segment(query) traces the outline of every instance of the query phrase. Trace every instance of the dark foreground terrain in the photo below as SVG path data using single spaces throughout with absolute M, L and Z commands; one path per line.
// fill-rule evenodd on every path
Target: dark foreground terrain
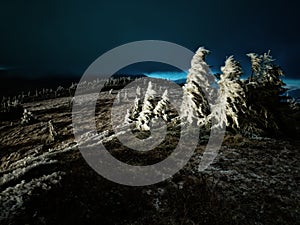
M 172 178 L 158 184 L 144 187 L 130 187 L 117 184 L 106 180 L 89 167 L 82 157 L 74 140 L 72 132 L 70 97 L 52 99 L 23 104 L 25 108 L 31 111 L 36 119 L 28 124 L 21 125 L 20 119 L 1 121 L 0 128 L 0 224 L 152 224 L 299 224 L 300 218 L 300 142 L 293 139 L 245 138 L 238 135 L 226 135 L 221 149 L 218 156 L 210 167 L 203 172 L 198 172 L 197 167 L 208 137 L 203 135 L 193 157 L 189 162 L 187 166 Z M 101 108 L 97 113 L 98 118 L 97 123 L 99 130 L 105 130 L 109 127 L 108 122 L 109 106 L 114 98 L 114 94 L 105 93 L 101 100 Z M 130 154 L 126 156 L 126 151 L 117 145 L 112 145 L 114 154 L 126 161 L 131 161 Z M 50 119 L 57 134 L 53 140 L 49 140 L 49 133 L 47 125 Z M 158 152 L 149 156 L 151 160 L 157 160 L 165 152 Z M 165 150 L 170 148 L 167 146 L 175 143 L 165 143 Z

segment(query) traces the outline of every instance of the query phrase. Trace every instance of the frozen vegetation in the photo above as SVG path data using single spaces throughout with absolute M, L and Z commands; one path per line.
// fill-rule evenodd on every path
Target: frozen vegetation
M 152 165 L 169 156 L 178 143 L 180 127 L 184 126 L 169 99 L 174 95 L 169 89 L 150 82 L 143 83 L 148 88 L 120 89 L 135 79 L 127 78 L 114 78 L 106 81 L 106 88 L 100 93 L 95 112 L 95 121 L 97 132 L 89 132 L 88 123 L 82 122 L 82 129 L 86 131 L 79 140 L 75 143 L 72 127 L 71 107 L 75 100 L 73 97 L 76 87 L 89 90 L 76 99 L 78 104 L 83 106 L 88 105 L 89 95 L 101 84 L 105 81 L 100 79 L 55 89 L 42 89 L 12 97 L 3 97 L 1 104 L 1 115 L 5 116 L 0 125 L 0 224 L 7 224 L 253 224 L 297 224 L 299 220 L 300 205 L 299 180 L 300 169 L 299 142 L 294 137 L 299 134 L 299 104 L 292 99 L 284 97 L 285 88 L 282 80 L 283 72 L 275 63 L 269 52 L 261 55 L 253 53 L 248 55 L 252 63 L 252 71 L 247 79 L 241 80 L 242 70 L 241 65 L 231 56 L 226 58 L 219 78 L 214 77 L 206 61 L 209 51 L 202 47 L 196 51 L 192 60 L 186 83 L 183 87 L 183 103 L 180 112 L 187 123 L 197 124 L 200 130 L 199 143 L 193 156 L 186 166 L 173 177 L 159 184 L 145 187 L 128 187 L 112 183 L 97 174 L 84 161 L 77 146 L 86 142 L 90 148 L 102 143 L 112 155 L 123 162 L 134 165 Z M 167 125 L 168 131 L 165 140 L 155 149 L 146 153 L 139 153 L 124 146 L 118 141 L 118 137 L 131 130 L 137 137 L 145 137 L 145 133 L 153 131 L 151 126 L 160 117 Z M 218 156 L 207 170 L 200 173 L 197 169 L 208 141 L 212 120 L 215 126 L 226 126 L 227 132 Z M 110 107 L 114 104 L 120 114 L 119 120 L 123 127 L 118 131 L 113 131 L 110 123 L 111 115 Z M 132 102 L 132 108 L 125 108 L 124 102 Z M 86 115 L 85 106 L 78 113 Z

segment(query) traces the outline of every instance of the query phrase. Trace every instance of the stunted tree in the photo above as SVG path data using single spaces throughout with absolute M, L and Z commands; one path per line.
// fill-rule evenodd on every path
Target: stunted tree
M 138 86 L 137 86 L 136 90 L 136 94 L 139 98 L 141 95 L 141 88 Z
M 121 102 L 121 93 L 119 93 L 116 95 L 115 102 L 116 104 L 120 104 Z
M 49 120 L 48 123 L 48 132 L 49 130 L 48 136 L 46 140 L 46 143 L 49 143 L 54 141 L 57 136 L 57 132 L 55 130 L 51 120 Z
M 221 74 L 219 82 L 218 98 L 215 104 L 212 106 L 211 113 L 208 117 L 210 119 L 215 119 L 216 121 L 215 126 L 221 127 L 226 126 L 235 129 L 239 128 L 239 118 L 240 114 L 244 112 L 246 105 L 245 94 L 240 77 L 242 73 L 242 70 L 239 63 L 231 56 L 225 61 L 225 65 L 221 68 L 222 74 Z
M 155 117 L 160 117 L 165 121 L 169 121 L 169 117 L 167 113 L 169 103 L 168 92 L 169 91 L 165 90 L 161 99 L 157 104 L 153 111 Z
M 127 110 L 127 113 L 125 117 L 125 123 L 127 124 L 131 123 L 135 121 L 137 121 L 138 118 L 142 108 L 141 106 L 141 102 L 140 98 L 136 97 L 134 102 L 134 106 L 130 109 Z
M 21 124 L 23 125 L 31 123 L 34 119 L 33 114 L 29 111 L 26 109 L 24 109 L 23 116 L 21 119 Z
M 140 130 L 145 131 L 149 131 L 150 129 L 149 124 L 151 120 L 153 117 L 153 111 L 155 107 L 154 100 L 154 96 L 156 93 L 153 89 L 151 80 L 148 84 L 148 86 L 145 95 L 142 107 L 142 110 L 137 120 L 137 128 Z
M 210 111 L 208 102 L 205 96 L 205 92 L 209 93 L 209 89 L 210 85 L 209 80 L 209 76 L 213 76 L 211 72 L 209 67 L 205 61 L 205 57 L 210 52 L 203 47 L 200 47 L 195 54 L 191 62 L 191 67 L 187 76 L 187 81 L 183 88 L 183 103 L 181 109 L 182 116 L 187 119 L 188 123 L 196 122 L 200 127 L 206 123 L 206 118 L 209 114 Z
M 124 92 L 123 101 L 127 102 L 128 101 L 129 101 L 128 97 L 128 93 L 126 89 Z

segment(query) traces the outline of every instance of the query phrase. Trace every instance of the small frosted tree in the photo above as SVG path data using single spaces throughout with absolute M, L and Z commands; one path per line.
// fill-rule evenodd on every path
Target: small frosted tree
M 128 97 L 128 93 L 126 89 L 124 92 L 123 100 L 124 102 L 128 102 L 129 101 Z
M 141 102 L 140 98 L 136 97 L 134 102 L 134 106 L 129 110 L 128 108 L 127 111 L 125 118 L 125 123 L 128 124 L 133 122 L 138 120 L 139 114 L 141 110 Z
M 221 68 L 222 74 L 221 74 L 219 82 L 218 98 L 215 104 L 212 106 L 211 113 L 208 117 L 210 119 L 215 119 L 216 121 L 215 126 L 221 127 L 226 126 L 235 129 L 239 128 L 239 114 L 243 113 L 246 107 L 245 93 L 241 82 L 240 77 L 242 73 L 242 70 L 238 62 L 234 60 L 233 56 L 231 56 L 225 61 L 225 65 Z
M 51 120 L 49 120 L 48 123 L 48 131 L 49 131 L 47 140 L 45 141 L 48 143 L 53 142 L 55 139 L 57 135 L 57 132 L 55 130 Z
M 209 81 L 209 77 L 213 77 L 209 67 L 205 61 L 205 58 L 209 51 L 202 47 L 200 47 L 195 54 L 191 62 L 191 67 L 188 74 L 186 83 L 183 88 L 183 102 L 181 107 L 181 111 L 183 118 L 187 118 L 188 123 L 198 122 L 197 123 L 200 127 L 206 123 L 206 118 L 209 114 L 210 111 L 208 102 L 205 96 L 204 90 L 209 95 L 209 89 L 210 85 Z
M 146 92 L 145 95 L 142 107 L 142 110 L 137 120 L 137 128 L 140 130 L 145 131 L 149 131 L 150 129 L 149 124 L 151 120 L 153 117 L 153 109 L 155 108 L 154 101 L 154 95 L 157 93 L 153 90 L 152 86 L 152 82 L 151 81 L 148 83 L 148 87 Z
M 169 91 L 165 90 L 161 99 L 157 104 L 153 111 L 155 117 L 161 117 L 163 120 L 168 121 L 170 119 L 167 113 L 169 103 L 168 92 Z
M 34 118 L 31 112 L 26 109 L 24 109 L 23 116 L 21 120 L 21 124 L 23 125 L 31 123 L 34 119 Z
M 116 96 L 115 102 L 116 104 L 120 104 L 121 102 L 121 97 L 119 92 Z
M 131 113 L 129 109 L 127 109 L 127 110 L 124 121 L 125 124 L 129 124 L 133 122 L 131 118 Z
M 138 86 L 137 85 L 136 92 L 136 96 L 140 97 L 141 95 L 141 88 Z

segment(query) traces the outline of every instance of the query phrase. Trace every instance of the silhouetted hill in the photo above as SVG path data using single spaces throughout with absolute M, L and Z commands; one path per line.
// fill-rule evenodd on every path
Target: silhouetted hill
M 0 79 L 0 96 L 11 96 L 20 94 L 22 92 L 34 91 L 36 89 L 50 88 L 55 89 L 59 86 L 69 86 L 73 82 L 78 82 L 80 77 L 75 76 L 57 75 L 43 77 L 39 77 L 31 78 L 26 76 L 18 75 L 13 75 L 1 74 Z
M 0 96 L 14 96 L 20 94 L 21 92 L 25 92 L 39 90 L 46 88 L 51 89 L 55 89 L 59 86 L 68 87 L 73 83 L 78 83 L 81 77 L 74 75 L 53 75 L 38 77 L 30 78 L 29 76 L 21 75 L 17 75 L 13 73 L 5 72 L 0 72 Z M 113 78 L 128 77 L 136 77 L 134 78 L 146 77 L 145 75 L 141 74 L 132 75 L 120 74 L 116 74 L 112 76 Z M 96 76 L 91 79 L 97 79 L 98 77 Z

